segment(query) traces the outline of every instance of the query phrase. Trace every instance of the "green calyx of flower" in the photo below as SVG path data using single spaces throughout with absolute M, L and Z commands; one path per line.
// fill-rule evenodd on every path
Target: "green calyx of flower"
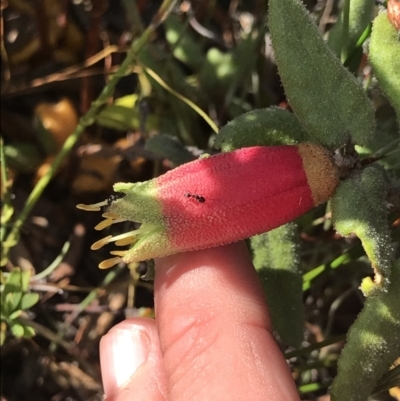
M 113 266 L 121 262 L 127 263 L 137 260 L 144 260 L 158 254 L 159 250 L 168 245 L 164 221 L 163 221 L 160 204 L 156 197 L 156 189 L 154 180 L 141 183 L 118 183 L 114 185 L 114 190 L 123 196 L 119 196 L 111 197 L 105 201 L 90 205 L 77 205 L 78 208 L 88 211 L 101 211 L 102 207 L 107 207 L 108 211 L 103 214 L 104 220 L 95 227 L 96 230 L 102 230 L 109 227 L 114 224 L 127 221 L 141 223 L 140 228 L 115 236 L 109 235 L 94 243 L 90 249 L 97 250 L 110 243 L 115 243 L 116 246 L 132 246 L 127 250 L 117 250 L 110 252 L 115 257 L 103 261 L 98 267 L 105 269 Z
M 116 199 L 109 204 L 109 212 L 113 213 L 126 220 L 141 223 L 148 223 L 157 226 L 163 227 L 164 223 L 162 215 L 162 208 L 157 196 L 156 179 L 144 182 L 132 183 L 116 183 L 114 186 L 114 190 L 118 193 L 124 194 L 123 198 Z
M 149 248 L 153 243 L 153 237 L 162 232 L 161 228 L 153 225 L 144 223 L 138 229 L 115 236 L 110 235 L 94 243 L 91 248 L 92 250 L 96 250 L 110 243 L 114 242 L 116 246 L 126 246 L 131 245 L 130 250 L 116 250 L 109 253 L 115 257 L 102 261 L 99 266 L 102 269 L 107 269 L 121 262 L 129 263 L 131 261 L 136 259 L 136 247 L 141 247 L 142 248 L 145 243 Z

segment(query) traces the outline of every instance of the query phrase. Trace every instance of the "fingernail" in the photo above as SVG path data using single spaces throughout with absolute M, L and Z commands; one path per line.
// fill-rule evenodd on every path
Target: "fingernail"
M 125 328 L 114 328 L 106 335 L 102 339 L 100 343 L 100 357 L 102 378 L 105 395 L 107 397 L 114 395 L 119 388 L 121 388 L 146 360 L 148 356 L 150 345 L 150 339 L 146 331 L 139 326 L 130 326 L 129 329 Z

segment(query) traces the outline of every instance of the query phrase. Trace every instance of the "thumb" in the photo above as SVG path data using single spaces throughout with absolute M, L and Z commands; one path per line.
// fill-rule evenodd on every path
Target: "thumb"
M 100 340 L 100 356 L 101 370 L 105 396 L 105 401 L 129 401 L 133 400 L 142 401 L 166 401 L 166 390 L 162 359 L 156 327 L 153 319 L 141 318 L 134 318 L 122 322 L 115 326 Z

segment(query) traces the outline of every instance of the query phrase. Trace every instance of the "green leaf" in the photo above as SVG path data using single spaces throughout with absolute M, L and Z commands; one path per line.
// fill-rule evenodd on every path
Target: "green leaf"
M 35 331 L 31 326 L 25 325 L 24 326 L 24 332 L 23 337 L 26 338 L 30 338 L 34 336 L 35 336 L 36 332 Z
M 272 107 L 265 109 L 254 110 L 241 115 L 221 128 L 215 140 L 214 147 L 223 151 L 227 152 L 244 147 L 257 146 L 291 145 L 296 143 L 310 141 L 308 133 L 304 129 L 294 114 L 286 110 L 276 107 Z
M 120 105 L 113 104 L 106 107 L 101 111 L 97 117 L 96 122 L 101 126 L 117 130 L 124 131 L 138 129 L 140 125 L 139 115 L 137 109 L 128 108 Z
M 264 28 L 258 31 L 254 26 L 253 30 L 249 33 L 245 35 L 233 50 L 232 53 L 233 61 L 236 67 L 235 74 L 235 88 L 229 88 L 230 92 L 237 88 L 239 85 L 243 85 L 243 80 L 250 76 L 250 74 L 256 62 L 258 55 L 257 49 L 259 49 L 264 40 Z
M 10 221 L 11 218 L 14 213 L 14 209 L 11 205 L 5 204 L 4 203 L 1 217 L 2 219 L 2 224 L 4 224 Z
M 34 120 L 34 125 L 36 133 L 36 138 L 37 138 L 46 154 L 47 155 L 51 155 L 57 153 L 57 144 L 55 138 L 49 130 L 44 126 L 42 121 L 39 115 L 35 115 Z
M 194 83 L 191 83 L 187 76 L 175 59 L 171 59 L 170 55 L 165 53 L 158 47 L 149 45 L 141 51 L 138 57 L 140 64 L 152 70 L 155 75 L 157 76 L 173 89 L 181 95 L 189 99 L 201 107 L 205 103 L 205 99 L 204 95 Z M 182 103 L 182 101 L 173 96 L 162 87 L 160 85 L 154 78 L 146 73 L 147 76 L 152 86 L 153 93 L 160 101 L 167 102 L 167 106 L 171 101 L 171 99 L 178 104 Z M 193 111 L 190 107 L 186 105 L 188 110 Z
M 20 308 L 23 310 L 29 309 L 30 308 L 36 304 L 39 300 L 39 294 L 33 293 L 27 293 L 29 294 L 24 294 L 21 300 L 20 304 Z
M 393 106 L 397 114 L 397 118 L 400 125 L 400 45 L 399 34 L 389 21 L 386 12 L 383 12 L 374 19 L 369 52 L 369 61 L 373 68 L 374 73 L 378 80 L 380 87 Z
M 5 302 L 5 306 L 6 314 L 10 315 L 11 313 L 17 309 L 22 298 L 23 293 L 21 292 L 12 292 L 14 293 L 9 293 L 6 295 Z
M 11 330 L 13 334 L 15 337 L 19 338 L 23 337 L 25 331 L 23 325 L 19 323 L 12 323 L 11 326 Z
M 260 277 L 268 302 L 273 327 L 278 333 L 284 343 L 291 346 L 299 347 L 303 339 L 304 320 L 303 297 L 303 280 L 300 265 L 300 260 L 298 244 L 298 237 L 296 227 L 294 223 L 289 223 L 271 231 L 251 238 L 251 247 L 253 251 L 253 263 Z
M 21 290 L 21 270 L 19 269 L 13 269 L 9 274 L 5 286 L 4 290 L 5 294 L 9 293 L 9 292 Z
M 0 307 L 2 319 L 4 318 L 7 319 L 9 315 L 13 310 L 9 308 L 13 306 L 8 304 L 10 303 L 6 301 L 8 294 L 6 295 L 2 294 Z
M 214 47 L 209 49 L 206 55 L 206 57 L 199 75 L 199 78 L 201 85 L 207 93 L 209 92 L 214 94 L 219 93 L 219 94 L 224 93 L 229 86 L 233 83 L 236 71 L 236 67 L 233 58 L 233 54 L 230 52 L 225 53 Z
M 25 173 L 30 173 L 34 171 L 39 164 L 43 160 L 43 156 L 35 145 L 29 143 L 19 142 L 15 142 L 4 146 L 4 150 L 7 166 L 20 172 Z
M 19 309 L 20 310 L 15 310 L 14 312 L 9 315 L 9 320 L 14 320 L 21 316 L 21 315 L 23 312 L 23 311 Z
M 29 270 L 25 270 L 27 271 L 21 271 L 21 288 L 23 292 L 24 292 L 28 291 L 30 280 L 31 275 L 31 271 Z
M 215 97 L 225 97 L 225 103 L 229 104 L 235 90 L 249 77 L 258 56 L 257 48 L 261 46 L 263 36 L 262 32 L 256 32 L 254 31 L 241 38 L 236 47 L 232 50 L 224 53 L 215 47 L 209 49 L 206 56 L 199 74 L 199 80 L 205 91 Z
M 269 0 L 269 23 L 276 60 L 283 85 L 290 104 L 298 118 L 308 132 L 320 142 L 329 147 L 338 147 L 344 144 L 351 138 L 354 143 L 363 145 L 369 142 L 373 136 L 374 130 L 374 111 L 363 89 L 351 73 L 344 68 L 325 43 L 301 1 L 297 0 Z
M 165 22 L 166 34 L 166 38 L 173 49 L 173 55 L 179 60 L 190 67 L 195 71 L 199 69 L 203 61 L 204 57 L 201 47 L 199 45 L 199 41 L 194 39 L 188 28 L 188 24 L 184 25 L 175 15 L 171 14 Z
M 400 261 L 398 261 L 393 270 L 391 282 L 386 293 L 382 293 L 375 297 L 367 298 L 364 308 L 351 328 L 348 335 L 347 343 L 340 356 L 338 366 L 338 374 L 333 383 L 331 390 L 332 401 L 366 401 L 378 381 L 400 355 Z
M 137 130 L 141 128 L 140 123 L 139 111 L 138 107 L 132 108 L 120 104 L 121 102 L 116 101 L 115 103 L 104 108 L 99 114 L 96 120 L 97 124 L 109 128 L 121 131 L 126 131 Z M 158 126 L 158 118 L 154 115 L 149 115 L 146 119 L 146 130 L 155 130 Z
M 156 153 L 171 161 L 175 167 L 180 165 L 194 160 L 195 158 L 179 141 L 176 137 L 169 135 L 163 134 L 159 134 L 151 137 L 147 140 L 145 145 L 145 149 Z
M 162 123 L 157 120 L 157 130 L 161 125 L 164 131 L 170 133 L 177 133 L 182 138 L 184 143 L 195 145 L 204 141 L 204 137 L 201 131 L 202 129 L 199 125 L 199 115 L 191 107 L 175 95 L 178 94 L 191 101 L 201 108 L 206 107 L 206 99 L 203 92 L 199 90 L 198 86 L 191 83 L 187 76 L 175 59 L 172 58 L 161 50 L 160 47 L 153 47 L 150 45 L 141 51 L 138 57 L 139 63 L 144 67 L 146 76 L 152 87 L 152 94 L 159 102 L 160 108 L 157 113 L 157 117 L 161 115 Z M 166 90 L 165 84 L 171 89 Z
M 6 338 L 6 332 L 2 331 L 0 331 L 0 345 L 1 347 L 4 343 Z
M 113 104 L 125 107 L 129 109 L 133 109 L 136 105 L 138 100 L 138 95 L 136 94 L 131 94 L 129 95 L 123 96 L 116 99 Z
M 335 228 L 342 236 L 347 236 L 353 233 L 359 237 L 375 272 L 375 286 L 371 287 L 366 295 L 371 295 L 376 291 L 386 290 L 390 277 L 392 258 L 392 248 L 385 201 L 387 186 L 384 173 L 381 169 L 371 166 L 360 172 L 355 172 L 353 177 L 341 182 L 331 200 L 332 216 Z
M 0 345 L 1 347 L 4 343 L 7 335 L 7 329 L 8 327 L 6 323 L 5 322 L 1 322 L 0 325 Z

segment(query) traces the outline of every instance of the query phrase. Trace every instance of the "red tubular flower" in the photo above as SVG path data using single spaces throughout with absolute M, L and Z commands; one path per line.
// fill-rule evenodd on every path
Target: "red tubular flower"
M 109 236 L 95 243 L 92 248 L 96 249 L 111 241 L 119 245 L 133 244 L 129 250 L 112 252 L 116 257 L 103 262 L 99 267 L 106 268 L 122 261 L 127 262 L 139 261 L 180 252 L 222 245 L 265 232 L 291 221 L 316 206 L 328 200 L 336 188 L 339 179 L 338 171 L 327 151 L 318 145 L 305 143 L 296 146 L 252 147 L 200 159 L 183 165 L 155 179 L 141 183 L 116 183 L 113 190 L 123 193 L 121 197 L 93 205 L 77 205 L 81 209 L 98 211 L 109 204 L 109 212 L 104 214 L 105 220 L 97 226 L 102 229 L 114 223 L 127 220 L 143 223 L 139 229 L 116 237 Z

